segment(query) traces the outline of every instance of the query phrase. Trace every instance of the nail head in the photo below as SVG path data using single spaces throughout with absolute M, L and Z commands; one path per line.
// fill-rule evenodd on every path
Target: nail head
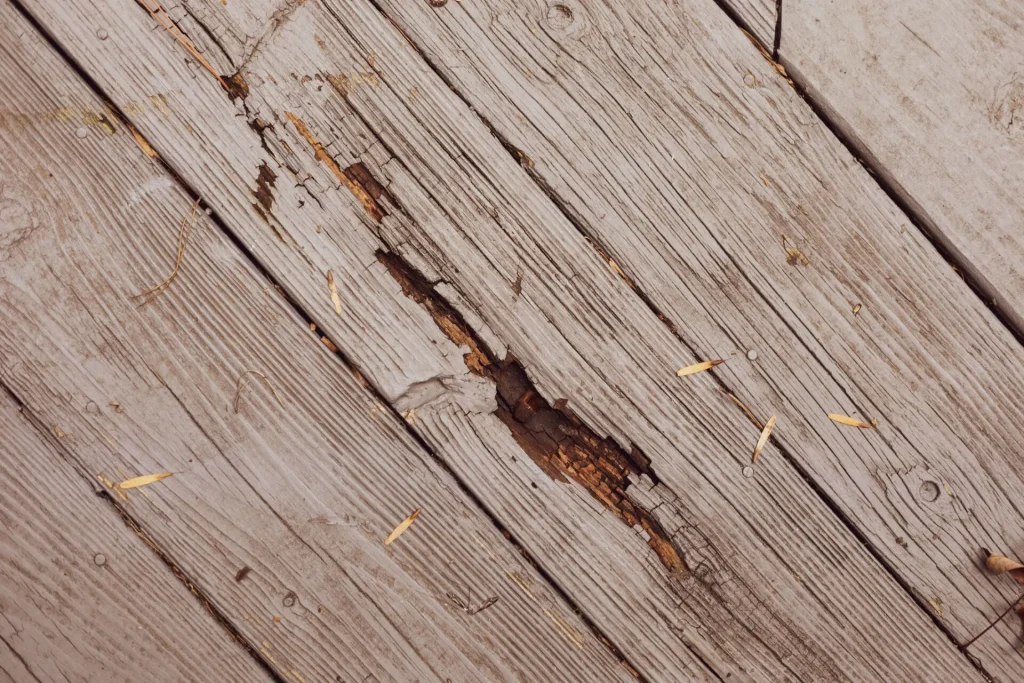
M 109 34 L 106 29 L 101 29 L 97 30 L 96 34 L 99 40 L 107 40 Z
M 86 138 L 88 135 L 88 129 L 83 126 L 76 129 L 76 134 L 78 138 Z
M 753 467 L 748 465 L 743 468 L 742 473 L 744 477 L 751 478 L 754 473 Z
M 747 352 L 746 356 L 747 356 L 748 360 L 753 361 L 757 359 L 758 355 L 756 351 L 752 349 Z
M 98 552 L 94 557 L 94 563 L 98 566 L 104 566 L 106 563 L 106 559 L 104 555 Z

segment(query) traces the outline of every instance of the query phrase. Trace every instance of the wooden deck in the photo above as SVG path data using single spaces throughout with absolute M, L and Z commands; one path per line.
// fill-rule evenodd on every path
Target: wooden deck
M 986 550 L 1024 560 L 1024 4 L 966 0 L 877 4 L 864 0 L 635 0 L 624 2 L 473 0 L 117 0 L 0 0 L 0 681 L 884 681 L 1019 681 L 1024 673 L 1021 619 L 1010 609 L 1022 586 L 985 568 Z M 709 359 L 726 362 L 682 377 L 676 371 Z

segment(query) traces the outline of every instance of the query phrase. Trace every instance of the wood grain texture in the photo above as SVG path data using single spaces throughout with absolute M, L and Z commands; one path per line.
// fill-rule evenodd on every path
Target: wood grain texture
M 685 12 L 649 1 L 615 13 L 601 4 L 582 6 L 571 24 L 553 24 L 541 8 L 513 8 L 511 3 L 478 3 L 435 12 L 396 2 L 383 2 L 388 12 L 449 82 L 507 143 L 530 158 L 530 171 L 661 311 L 700 360 L 755 350 L 756 362 L 739 357 L 713 371 L 762 419 L 779 413 L 778 440 L 962 643 L 981 631 L 1014 594 L 1012 586 L 978 570 L 979 547 L 994 544 L 1021 552 L 1018 462 L 1023 439 L 1014 422 L 1016 389 L 1024 380 L 1024 357 L 1014 341 L 816 119 L 787 85 L 709 3 L 690 3 Z M 1012 680 L 1020 664 L 1013 622 L 997 636 L 990 635 L 973 647 L 990 669 Z M 880 419 L 879 431 L 849 430 L 827 421 L 830 411 Z
M 270 677 L 213 617 L 148 546 L 122 520 L 114 507 L 96 494 L 90 480 L 65 460 L 59 440 L 51 435 L 44 439 L 5 391 L 0 396 L 0 582 L 0 672 L 17 681 L 119 680 L 190 681 L 270 681 Z
M 243 113 L 275 128 L 263 141 L 295 171 L 296 181 L 313 188 L 319 201 L 346 207 L 334 220 L 363 214 L 362 233 L 345 233 L 346 243 L 369 231 L 434 275 L 482 335 L 500 350 L 507 343 L 550 399 L 565 397 L 586 420 L 625 444 L 636 442 L 652 457 L 663 484 L 635 496 L 654 500 L 686 549 L 696 583 L 718 598 L 732 620 L 742 619 L 746 634 L 711 621 L 693 625 L 719 654 L 743 639 L 756 640 L 777 654 L 774 673 L 792 677 L 924 679 L 939 665 L 967 680 L 975 672 L 809 490 L 801 475 L 769 445 L 754 481 L 741 475 L 757 432 L 710 381 L 681 383 L 672 376 L 676 367 L 692 362 L 692 353 L 650 313 L 504 151 L 486 128 L 422 63 L 413 49 L 367 4 L 305 4 L 244 72 L 250 91 Z M 109 10 L 63 16 L 45 3 L 31 3 L 43 21 L 117 100 L 130 101 L 168 81 L 181 89 L 166 116 L 144 113 L 136 119 L 165 155 L 200 187 L 235 187 L 235 193 L 210 193 L 255 252 L 275 253 L 269 262 L 300 296 L 310 288 L 290 265 L 297 260 L 266 237 L 276 228 L 283 244 L 329 246 L 290 203 L 279 202 L 286 218 L 255 230 L 237 185 L 248 138 L 224 112 L 213 80 L 183 78 L 171 45 L 152 44 L 144 53 L 128 41 L 102 46 L 88 37 L 97 16 L 112 22 Z M 396 203 L 379 226 L 343 186 L 327 159 L 340 169 L 360 158 L 385 182 Z M 766 678 L 774 663 L 743 653 L 738 660 Z M 662 606 L 672 620 L 685 617 L 686 593 L 680 592 L 677 606 Z M 325 325 L 335 323 L 325 292 L 315 306 Z M 390 400 L 402 383 L 381 374 L 379 382 Z M 316 137 L 319 148 L 297 129 L 289 111 Z M 750 68 L 765 78 L 766 65 L 750 57 Z M 521 295 L 513 296 L 517 270 L 523 273 Z M 256 177 L 258 155 L 245 170 Z
M 0 378 L 59 439 L 74 463 L 88 474 L 113 481 L 150 472 L 173 471 L 175 476 L 126 494 L 122 504 L 164 553 L 206 594 L 283 680 L 631 680 L 629 674 L 448 475 L 409 435 L 402 422 L 373 396 L 201 211 L 176 280 L 157 300 L 143 306 L 132 296 L 165 278 L 172 266 L 179 226 L 192 202 L 172 178 L 137 146 L 130 131 L 110 114 L 7 3 L 3 5 L 0 93 L 8 112 L 0 129 L 3 228 L 0 252 Z M 477 601 L 496 595 L 499 601 L 486 611 L 468 616 L 446 596 L 471 589 Z M 411 529 L 386 548 L 382 541 L 403 518 L 420 506 L 424 510 Z M 238 394 L 240 377 L 250 369 L 267 377 L 250 375 Z
M 729 8 L 749 31 L 756 38 L 771 51 L 774 43 L 777 19 L 777 0 L 725 0 L 722 4 Z M 781 1 L 787 6 L 785 0 Z
M 1024 4 L 989 0 L 950 0 L 888 3 L 787 0 L 782 60 L 857 147 L 891 184 L 962 267 L 992 295 L 996 304 L 1020 329 L 1024 329 L 1024 131 Z

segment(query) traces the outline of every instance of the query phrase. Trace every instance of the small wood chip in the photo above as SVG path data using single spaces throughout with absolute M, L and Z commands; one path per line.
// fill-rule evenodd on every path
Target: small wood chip
M 809 265 L 809 260 L 797 247 L 786 246 L 785 249 L 787 257 L 787 263 L 792 266 L 805 266 Z
M 702 372 L 710 369 L 725 362 L 725 360 L 710 360 L 696 363 L 679 369 L 676 374 L 681 377 Z
M 396 540 L 408 529 L 421 513 L 422 508 L 418 508 L 400 523 L 399 523 L 387 538 L 384 543 L 386 546 L 391 544 Z
M 125 480 L 115 485 L 115 488 L 122 490 L 137 488 L 155 483 L 174 474 L 173 472 L 162 472 L 162 473 L 143 475 Z
M 856 427 L 864 429 L 874 429 L 878 423 L 876 419 L 869 423 L 842 414 L 828 413 L 828 418 L 834 422 L 848 426 Z
M 853 306 L 853 307 L 852 311 L 855 316 L 858 315 L 862 308 L 862 303 L 858 303 Z
M 321 336 L 321 341 L 332 353 L 336 353 L 338 351 L 337 347 L 333 344 L 329 338 L 325 336 Z
M 776 423 L 776 416 L 774 415 L 769 418 L 764 427 L 755 447 L 752 458 L 752 463 L 756 463 L 764 447 L 767 443 Z
M 337 290 L 332 270 L 328 270 L 327 275 L 327 280 L 330 293 L 330 297 L 335 309 L 337 315 L 342 316 L 341 302 Z
M 986 567 L 994 574 L 1010 573 L 1013 579 L 1019 583 L 1024 583 L 1024 565 L 1003 555 L 992 553 L 986 550 L 987 555 L 986 562 Z

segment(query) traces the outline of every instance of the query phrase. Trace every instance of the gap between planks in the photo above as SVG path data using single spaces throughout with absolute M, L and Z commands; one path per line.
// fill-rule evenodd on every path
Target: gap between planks
M 69 67 L 106 106 L 122 125 L 157 154 L 154 159 L 162 169 L 210 219 L 218 229 L 253 267 L 275 290 L 303 322 L 303 327 L 312 324 L 331 342 L 330 349 L 337 358 L 379 404 L 386 406 L 412 439 L 448 475 L 503 536 L 549 585 L 555 593 L 583 622 L 599 642 L 641 683 L 649 682 L 610 638 L 483 502 L 459 474 L 450 467 L 400 413 L 375 384 L 371 383 L 344 351 L 327 334 L 323 327 L 291 296 L 252 251 L 226 224 L 214 209 L 206 204 L 196 189 L 174 168 L 144 136 L 133 127 L 125 112 L 35 18 L 19 0 L 10 0 L 12 5 Z M 153 542 L 134 518 L 107 493 L 100 493 L 113 506 L 127 526 L 151 548 L 170 570 L 196 597 L 225 629 L 273 678 L 276 683 L 285 683 L 272 666 L 226 615 L 215 607 L 202 589 L 175 564 L 173 560 Z M 1 381 L 0 386 L 29 418 L 35 428 L 45 434 L 46 430 L 12 389 Z M 712 674 L 715 669 L 691 648 L 691 652 Z
M 814 493 L 867 550 L 870 554 L 947 638 L 987 680 L 993 677 L 953 634 L 935 613 L 929 609 L 924 597 L 917 593 L 868 538 L 781 442 L 775 435 L 769 439 Z M 859 145 L 830 119 L 824 109 L 793 76 L 785 72 L 785 76 L 822 122 L 864 167 L 887 195 L 929 241 L 951 267 L 963 276 L 965 269 L 922 223 L 927 220 L 914 211 L 872 162 L 873 157 L 862 153 Z M 528 176 L 553 203 L 569 222 L 604 259 L 614 258 L 614 254 L 595 236 L 590 233 L 554 189 L 527 164 L 522 164 Z M 438 77 L 481 121 L 491 134 L 514 159 L 521 161 L 522 153 L 483 116 L 425 52 L 406 34 L 406 39 L 420 57 Z M 695 358 L 699 356 L 696 349 L 679 334 L 676 326 L 619 265 L 616 271 L 650 310 Z M 714 0 L 718 5 L 758 48 L 766 58 L 773 54 L 777 57 L 781 39 L 781 18 L 782 0 L 777 0 L 777 21 L 775 31 L 775 44 L 771 52 L 753 35 L 740 17 L 726 4 L 728 0 Z M 1024 334 L 985 297 L 991 295 L 977 282 L 965 276 L 964 280 L 1024 347 Z M 723 393 L 735 395 L 730 386 L 717 374 L 709 373 Z M 376 0 L 369 1 L 393 25 L 400 26 Z
M 713 0 L 723 13 L 752 41 L 759 50 L 776 68 L 781 67 L 785 78 L 818 119 L 868 173 L 877 185 L 928 241 L 945 262 L 955 271 L 984 305 L 1013 336 L 1024 347 L 1024 321 L 1013 315 L 1006 300 L 975 266 L 967 260 L 941 232 L 925 210 L 888 171 L 873 152 L 854 131 L 807 82 L 797 68 L 781 54 L 782 14 L 783 0 L 777 0 L 777 14 L 773 45 L 771 49 L 753 32 L 751 27 L 731 4 L 732 0 Z
M 238 643 L 268 675 L 276 683 L 288 683 L 276 671 L 269 661 L 242 635 L 228 617 L 215 606 L 202 587 L 185 574 L 142 528 L 138 522 L 113 496 L 110 489 L 96 490 L 96 496 L 108 502 L 127 528 L 139 538 L 159 559 L 172 574 L 206 610 L 218 625 L 224 629 L 230 640 Z M 10 386 L 0 380 L 0 388 L 14 403 L 19 411 L 45 441 L 49 441 L 51 432 Z M 91 486 L 96 482 L 87 472 L 82 471 L 75 459 L 58 441 L 55 446 L 63 459 L 74 467 Z

